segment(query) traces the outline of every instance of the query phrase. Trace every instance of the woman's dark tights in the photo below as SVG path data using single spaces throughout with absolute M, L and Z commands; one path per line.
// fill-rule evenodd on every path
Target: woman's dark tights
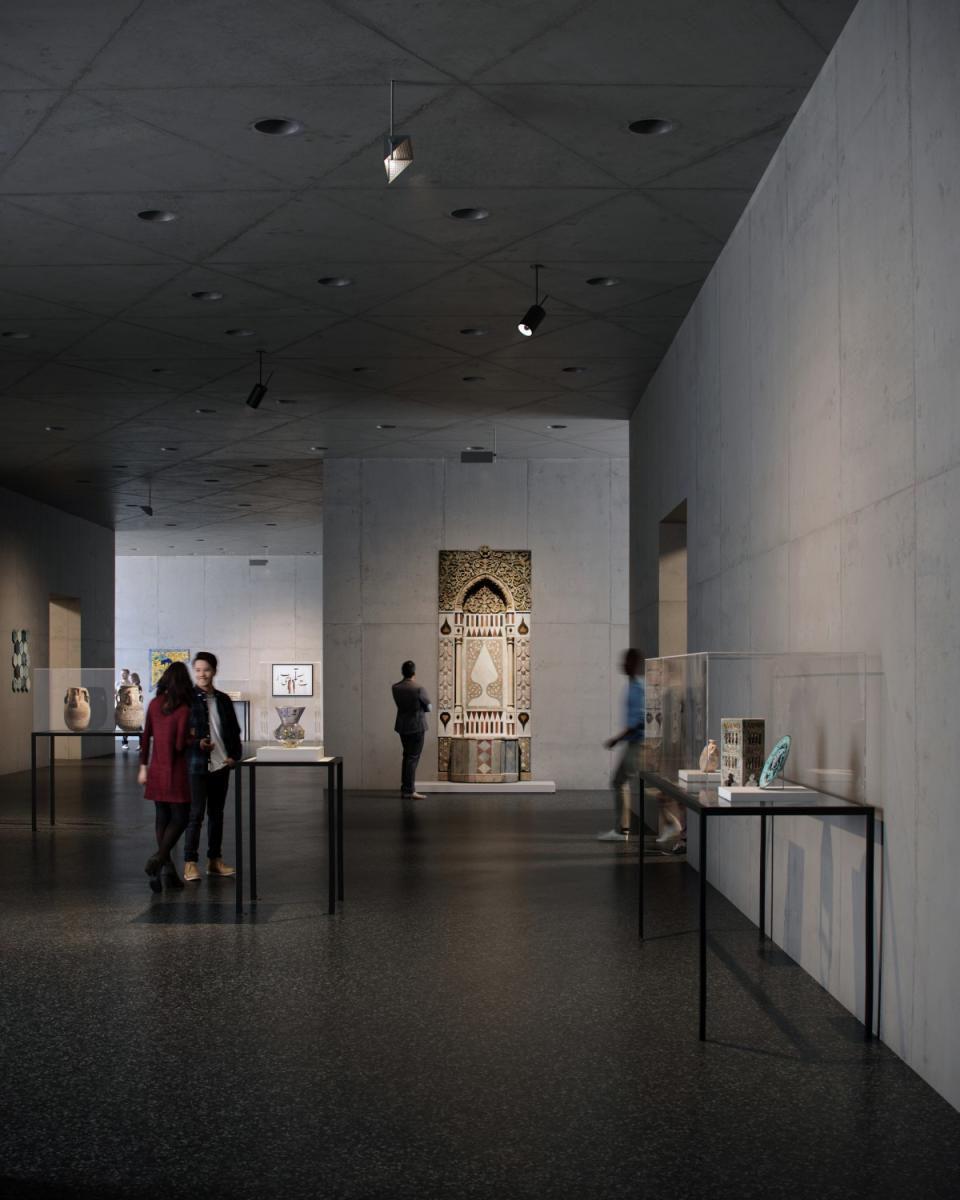
M 155 802 L 156 814 L 156 836 L 158 848 L 157 857 L 164 863 L 171 862 L 170 853 L 184 832 L 188 822 L 190 810 L 190 804 L 178 804 L 163 802 Z

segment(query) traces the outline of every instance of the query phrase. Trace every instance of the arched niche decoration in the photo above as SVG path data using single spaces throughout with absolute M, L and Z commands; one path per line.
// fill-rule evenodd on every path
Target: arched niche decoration
M 498 551 L 482 545 L 477 551 L 440 551 L 438 623 L 439 649 L 438 710 L 439 778 L 463 782 L 508 782 L 530 777 L 531 739 L 533 734 L 530 657 L 532 572 L 530 551 Z

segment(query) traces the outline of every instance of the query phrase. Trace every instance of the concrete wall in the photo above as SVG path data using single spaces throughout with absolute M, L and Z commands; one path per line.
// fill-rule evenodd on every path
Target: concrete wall
M 12 676 L 10 631 L 15 628 L 28 628 L 32 672 L 49 667 L 49 603 L 52 595 L 75 597 L 80 601 L 81 627 L 81 664 L 85 667 L 108 667 L 112 665 L 114 602 L 114 539 L 111 531 L 9 491 L 0 490 L 0 617 L 3 641 L 4 682 L 0 688 L 0 724 L 5 732 L 0 742 L 0 774 L 30 768 L 30 732 L 34 725 L 34 693 L 13 693 L 9 684 Z M 98 739 L 95 746 L 85 742 L 86 752 L 104 748 Z
M 652 645 L 656 635 L 657 521 L 685 497 L 688 501 L 690 649 L 861 650 L 880 654 L 884 673 L 882 733 L 866 751 L 882 765 L 884 814 L 881 1036 L 955 1105 L 960 1105 L 959 943 L 953 875 L 960 853 L 955 755 L 960 739 L 960 615 L 960 400 L 960 6 L 953 0 L 861 0 L 633 418 L 631 609 L 636 638 Z M 782 941 L 788 921 L 804 966 L 849 1005 L 856 997 L 863 843 L 841 825 L 779 818 L 773 928 Z M 756 836 L 745 817 L 711 861 L 711 879 L 729 895 L 756 866 Z M 801 864 L 807 885 L 786 895 L 787 878 Z M 838 975 L 824 966 L 823 946 L 847 964 Z M 824 906 L 824 887 L 838 900 Z
M 284 703 L 270 696 L 269 665 L 274 662 L 314 662 L 314 698 L 297 701 L 308 708 L 301 721 L 310 741 L 322 734 L 322 557 L 310 555 L 269 557 L 266 566 L 251 566 L 248 557 L 216 556 L 126 556 L 116 559 L 116 666 L 132 668 L 148 681 L 148 651 L 152 648 L 210 649 L 218 656 L 220 685 L 252 697 L 251 735 L 256 738 L 270 737 L 277 723 L 273 705 Z
M 502 460 L 492 465 L 465 465 L 451 461 L 333 460 L 326 463 L 324 644 L 327 745 L 345 758 L 346 778 L 351 786 L 399 788 L 399 743 L 393 731 L 394 710 L 389 688 L 408 656 L 418 663 L 418 676 L 432 694 L 436 691 L 438 550 L 471 549 L 487 544 L 498 549 L 531 549 L 533 565 L 533 698 L 536 733 L 532 748 L 534 776 L 570 788 L 605 787 L 610 763 L 601 743 L 615 723 L 614 706 L 620 687 L 613 665 L 627 638 L 627 462 L 620 460 L 534 461 Z M 436 729 L 431 729 L 422 760 L 421 779 L 436 778 Z

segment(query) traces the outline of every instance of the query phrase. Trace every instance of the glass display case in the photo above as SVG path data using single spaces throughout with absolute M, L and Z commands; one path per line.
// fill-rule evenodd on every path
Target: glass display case
M 784 774 L 785 780 L 837 797 L 862 802 L 868 793 L 875 804 L 880 781 L 868 780 L 867 740 L 876 716 L 879 662 L 863 653 L 707 653 L 647 659 L 646 668 L 646 708 L 645 769 L 677 780 L 680 770 L 698 770 L 702 750 L 710 737 L 722 746 L 721 723 L 722 718 L 751 718 L 764 721 L 765 755 L 783 734 L 793 739 Z
M 35 669 L 32 673 L 33 729 L 69 733 L 134 733 L 142 728 L 144 709 L 144 688 L 138 678 L 128 673 L 125 679 L 114 668 L 60 667 Z

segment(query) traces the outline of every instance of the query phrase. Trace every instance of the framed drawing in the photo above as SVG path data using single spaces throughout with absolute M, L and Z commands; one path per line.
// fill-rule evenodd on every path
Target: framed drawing
M 313 663 L 306 664 L 272 664 L 272 696 L 277 697 L 313 697 Z
M 173 663 L 182 662 L 189 667 L 191 660 L 191 652 L 187 649 L 151 649 L 149 653 L 150 671 L 150 690 L 154 691 L 165 670 Z

